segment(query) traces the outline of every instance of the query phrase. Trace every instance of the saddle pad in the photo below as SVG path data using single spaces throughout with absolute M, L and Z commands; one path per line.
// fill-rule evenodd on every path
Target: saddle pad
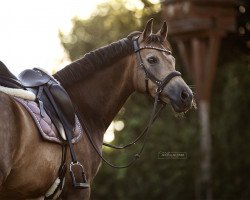
M 46 112 L 44 117 L 42 117 L 40 113 L 40 109 L 37 103 L 33 101 L 21 99 L 21 98 L 14 97 L 15 100 L 25 107 L 28 112 L 30 113 L 36 124 L 39 130 L 41 135 L 44 139 L 48 141 L 57 143 L 61 144 L 65 141 L 61 138 L 65 138 L 65 136 L 60 136 L 56 128 L 49 117 Z M 74 131 L 72 134 L 72 143 L 77 143 L 81 137 L 83 132 L 79 120 L 77 116 L 75 116 L 75 126 Z

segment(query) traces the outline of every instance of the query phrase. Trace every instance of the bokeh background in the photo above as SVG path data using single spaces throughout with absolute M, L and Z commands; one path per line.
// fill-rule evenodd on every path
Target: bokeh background
M 227 22 L 230 26 L 216 28 L 224 31 L 218 50 L 216 66 L 209 98 L 205 99 L 209 106 L 208 118 L 209 128 L 206 134 L 210 138 L 204 141 L 201 124 L 201 114 L 199 110 L 199 102 L 204 99 L 196 96 L 198 108 L 190 111 L 181 118 L 176 117 L 168 106 L 162 113 L 160 118 L 156 121 L 151 130 L 150 138 L 142 157 L 135 165 L 127 169 L 117 170 L 103 164 L 92 186 L 92 200 L 136 200 L 140 199 L 151 200 L 182 200 L 192 199 L 245 200 L 250 199 L 250 122 L 249 118 L 250 106 L 250 71 L 249 56 L 250 42 L 249 33 L 250 29 L 249 6 L 249 0 L 234 1 L 228 6 L 229 0 L 198 0 L 194 1 L 182 0 L 177 1 L 171 0 L 160 1 L 154 0 L 115 0 L 97 1 L 91 5 L 84 1 L 46 1 L 35 4 L 35 8 L 30 1 L 25 1 L 26 12 L 20 12 L 21 1 L 11 1 L 8 5 L 4 4 L 0 8 L 5 11 L 0 20 L 6 26 L 1 26 L 0 38 L 0 59 L 16 73 L 24 69 L 38 66 L 46 68 L 51 72 L 57 71 L 69 62 L 81 57 L 87 52 L 127 36 L 131 32 L 137 30 L 142 31 L 145 24 L 152 16 L 155 20 L 155 31 L 159 29 L 164 19 L 169 22 L 170 34 L 168 38 L 173 46 L 175 56 L 177 60 L 176 69 L 180 70 L 197 95 L 197 82 L 193 79 L 192 72 L 185 64 L 178 43 L 178 31 L 190 31 L 174 25 L 174 19 L 168 13 L 181 12 L 170 6 L 185 3 L 199 3 L 205 2 L 202 12 L 212 13 L 211 4 L 230 9 L 234 15 Z M 110 127 L 105 136 L 105 140 L 113 144 L 126 144 L 138 135 L 146 125 L 152 106 L 152 99 L 144 95 L 135 94 L 130 97 Z M 105 157 L 117 164 L 123 164 L 137 151 L 140 144 L 127 151 L 115 151 L 103 147 Z M 186 152 L 187 159 L 159 159 L 160 152 Z M 41 17 L 40 21 L 33 20 L 34 24 L 27 23 L 31 17 Z M 9 23 L 6 17 L 12 12 L 12 6 L 15 10 Z M 194 31 L 190 37 L 200 37 L 200 32 Z M 19 27 L 27 26 L 26 32 L 19 32 Z M 185 25 L 194 29 L 198 26 L 190 26 L 187 19 Z M 192 9 L 189 14 L 199 19 L 199 11 L 197 16 L 193 15 Z M 204 170 L 203 163 L 208 164 L 209 168 Z M 204 145 L 209 147 L 208 152 L 204 152 Z M 209 67 L 204 59 L 204 67 Z M 172 26 L 177 32 L 171 32 Z M 204 29 L 211 32 L 213 28 Z M 223 22 L 223 14 L 219 17 Z M 25 33 L 30 37 L 25 38 Z

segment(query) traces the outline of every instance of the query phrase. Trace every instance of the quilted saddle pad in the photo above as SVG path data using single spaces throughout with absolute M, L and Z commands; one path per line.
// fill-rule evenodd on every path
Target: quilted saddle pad
M 48 141 L 57 143 L 62 144 L 66 139 L 65 135 L 60 135 L 60 134 L 48 115 L 46 112 L 43 118 L 40 113 L 40 109 L 38 105 L 35 101 L 26 100 L 21 98 L 15 97 L 13 98 L 22 105 L 23 105 L 25 109 L 29 112 L 36 124 L 43 139 L 47 140 Z M 82 135 L 83 131 L 81 125 L 77 116 L 75 116 L 75 126 L 74 130 L 72 134 L 72 143 L 77 143 L 80 139 Z

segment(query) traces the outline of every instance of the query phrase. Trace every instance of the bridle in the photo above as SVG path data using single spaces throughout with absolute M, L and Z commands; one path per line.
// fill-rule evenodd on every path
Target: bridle
M 155 77 L 146 67 L 141 56 L 140 51 L 146 49 L 153 49 L 159 51 L 165 52 L 169 54 L 170 53 L 171 55 L 171 51 L 167 50 L 167 49 L 150 46 L 146 46 L 140 47 L 138 40 L 139 36 L 138 38 L 133 39 L 133 45 L 134 51 L 136 55 L 137 62 L 140 68 L 144 71 L 145 75 L 145 84 L 146 90 L 149 95 L 151 95 L 149 91 L 148 84 L 148 80 L 152 81 L 155 85 L 157 85 L 156 93 L 154 99 L 154 104 L 150 117 L 148 124 L 141 134 L 132 142 L 128 143 L 127 145 L 121 146 L 117 146 L 109 144 L 104 142 L 103 145 L 111 148 L 118 149 L 124 149 L 129 147 L 135 144 L 144 136 L 141 148 L 139 152 L 135 154 L 133 159 L 127 164 L 123 166 L 117 166 L 112 164 L 102 156 L 94 142 L 90 134 L 90 132 L 83 122 L 83 121 L 79 115 L 78 113 L 78 115 L 84 130 L 92 146 L 96 152 L 103 161 L 110 166 L 114 168 L 126 168 L 130 166 L 135 163 L 136 160 L 140 158 L 140 156 L 144 149 L 149 134 L 149 130 L 155 120 L 159 115 L 161 111 L 165 106 L 165 103 L 161 101 L 160 96 L 160 95 L 164 88 L 173 78 L 177 76 L 181 76 L 181 73 L 177 71 L 173 71 L 168 74 L 163 80 L 161 80 Z M 160 103 L 160 106 L 157 110 L 157 108 Z
M 143 61 L 141 56 L 140 51 L 146 49 L 153 49 L 158 51 L 165 52 L 169 54 L 171 54 L 173 53 L 169 50 L 162 48 L 155 47 L 151 46 L 146 46 L 140 47 L 139 45 L 138 38 L 139 40 L 138 36 L 137 38 L 133 40 L 133 43 L 134 51 L 136 55 L 137 61 L 139 64 L 140 68 L 144 71 L 145 75 L 145 80 L 146 92 L 150 95 L 151 95 L 149 91 L 148 84 L 148 80 L 152 81 L 153 83 L 157 85 L 156 95 L 160 95 L 165 86 L 169 83 L 171 79 L 177 76 L 181 76 L 181 73 L 177 71 L 170 72 L 163 80 L 160 80 L 153 75 L 146 67 Z

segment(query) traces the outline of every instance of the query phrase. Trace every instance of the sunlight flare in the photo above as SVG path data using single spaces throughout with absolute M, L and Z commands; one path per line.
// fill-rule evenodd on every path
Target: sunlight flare
M 104 135 L 104 142 L 110 143 L 111 142 L 115 139 L 115 137 L 114 133 L 115 129 L 114 122 L 112 122 L 108 128 Z

